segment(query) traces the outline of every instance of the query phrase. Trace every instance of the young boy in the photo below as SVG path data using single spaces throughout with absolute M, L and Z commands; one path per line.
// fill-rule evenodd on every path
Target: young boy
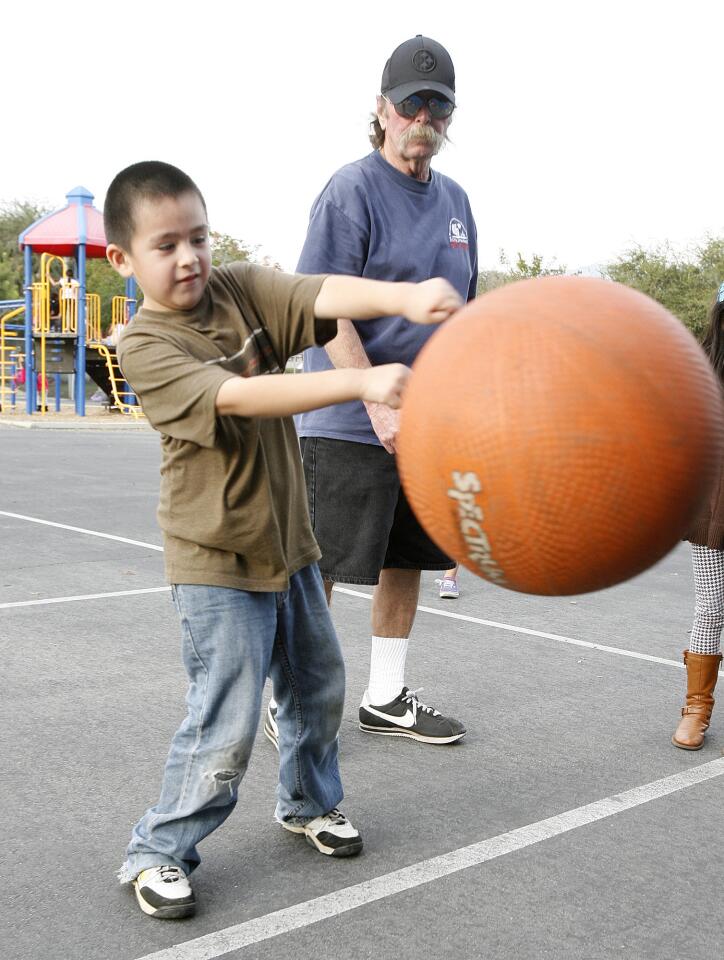
M 357 855 L 363 846 L 359 833 L 337 807 L 343 796 L 338 768 L 337 739 L 343 709 L 344 667 L 316 564 L 320 554 L 311 531 L 297 439 L 291 415 L 330 404 L 362 399 L 399 407 L 409 371 L 402 365 L 282 376 L 287 359 L 313 344 L 324 344 L 335 336 L 337 316 L 360 320 L 401 313 L 420 323 L 444 320 L 461 305 L 457 293 L 442 280 L 394 284 L 340 276 L 294 276 L 242 262 L 212 270 L 205 202 L 194 182 L 179 169 L 157 161 L 131 165 L 116 176 L 108 190 L 104 214 L 110 264 L 124 277 L 135 276 L 144 293 L 143 306 L 119 344 L 119 360 L 151 423 L 161 433 L 162 455 L 159 519 L 164 535 L 165 568 L 182 626 L 184 663 L 189 676 L 188 713 L 170 745 L 159 801 L 135 826 L 119 879 L 132 883 L 143 913 L 165 919 L 192 915 L 196 906 L 187 876 L 201 862 L 196 845 L 223 822 L 236 805 L 238 786 L 247 767 L 258 723 L 264 682 L 270 675 L 278 708 L 280 768 L 275 817 L 284 829 L 303 836 L 321 853 L 333 856 Z

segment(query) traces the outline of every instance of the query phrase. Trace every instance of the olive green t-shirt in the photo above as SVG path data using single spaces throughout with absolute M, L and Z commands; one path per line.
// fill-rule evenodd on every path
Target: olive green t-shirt
M 162 458 L 158 520 L 163 532 L 166 575 L 169 582 L 214 585 L 254 591 L 287 590 L 290 575 L 321 556 L 311 530 L 298 442 L 292 418 L 252 418 L 218 415 L 214 404 L 221 384 L 233 376 L 282 375 L 288 358 L 315 344 L 324 344 L 336 335 L 336 321 L 315 319 L 313 306 L 324 276 L 295 276 L 244 262 L 213 269 L 204 296 L 192 311 L 165 314 L 142 308 L 118 343 L 118 355 L 123 374 L 141 400 L 144 413 L 161 436 Z

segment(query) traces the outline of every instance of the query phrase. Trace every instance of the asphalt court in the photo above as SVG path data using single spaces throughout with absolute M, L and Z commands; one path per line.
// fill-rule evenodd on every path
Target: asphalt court
M 365 852 L 353 861 L 330 861 L 272 823 L 276 755 L 261 733 L 233 816 L 202 845 L 203 864 L 193 877 L 200 910 L 192 921 L 165 923 L 143 918 L 128 890 L 114 882 L 132 823 L 155 798 L 169 740 L 183 714 L 184 678 L 178 655 L 178 626 L 164 581 L 156 517 L 158 442 L 151 432 L 26 431 L 0 427 L 0 536 L 0 634 L 6 695 L 0 703 L 4 764 L 0 796 L 6 830 L 0 855 L 3 896 L 0 939 L 6 960 L 196 960 L 200 958 L 393 958 L 401 953 L 452 958 L 650 958 L 677 960 L 722 956 L 724 922 L 716 905 L 723 879 L 721 811 L 724 788 L 724 714 L 716 708 L 705 748 L 693 754 L 675 749 L 669 742 L 681 703 L 685 676 L 679 664 L 690 626 L 693 602 L 688 546 L 681 545 L 651 571 L 610 591 L 573 598 L 533 598 L 502 591 L 463 572 L 459 601 L 439 601 L 431 574 L 426 576 L 408 664 L 408 679 L 431 702 L 465 720 L 469 733 L 464 743 L 446 748 L 366 736 L 356 728 L 356 710 L 367 674 L 368 589 L 336 591 L 333 608 L 348 667 L 348 694 L 340 744 L 346 810 L 365 835 Z M 69 526 L 138 542 L 111 540 Z

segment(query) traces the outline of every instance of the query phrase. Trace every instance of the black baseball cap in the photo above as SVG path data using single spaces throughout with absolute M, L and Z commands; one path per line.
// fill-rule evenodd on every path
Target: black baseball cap
M 381 93 L 393 103 L 399 103 L 411 94 L 423 91 L 432 91 L 443 94 L 455 104 L 455 75 L 452 60 L 446 49 L 439 43 L 434 40 L 419 35 L 400 44 L 394 51 L 384 67 L 381 83 Z

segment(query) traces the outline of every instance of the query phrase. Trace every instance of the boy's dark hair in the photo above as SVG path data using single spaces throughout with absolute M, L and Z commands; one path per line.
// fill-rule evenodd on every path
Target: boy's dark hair
M 160 161 L 144 161 L 132 165 L 119 172 L 114 178 L 108 189 L 104 205 L 104 225 L 107 243 L 113 243 L 125 250 L 129 250 L 135 228 L 133 216 L 137 203 L 142 200 L 169 197 L 174 198 L 188 192 L 196 192 L 206 212 L 206 206 L 202 193 L 191 178 L 177 167 Z
M 724 332 L 722 328 L 724 323 L 724 285 L 723 283 L 719 296 L 712 306 L 709 316 L 709 322 L 702 341 L 702 345 L 709 358 L 712 365 L 720 380 L 724 383 Z

